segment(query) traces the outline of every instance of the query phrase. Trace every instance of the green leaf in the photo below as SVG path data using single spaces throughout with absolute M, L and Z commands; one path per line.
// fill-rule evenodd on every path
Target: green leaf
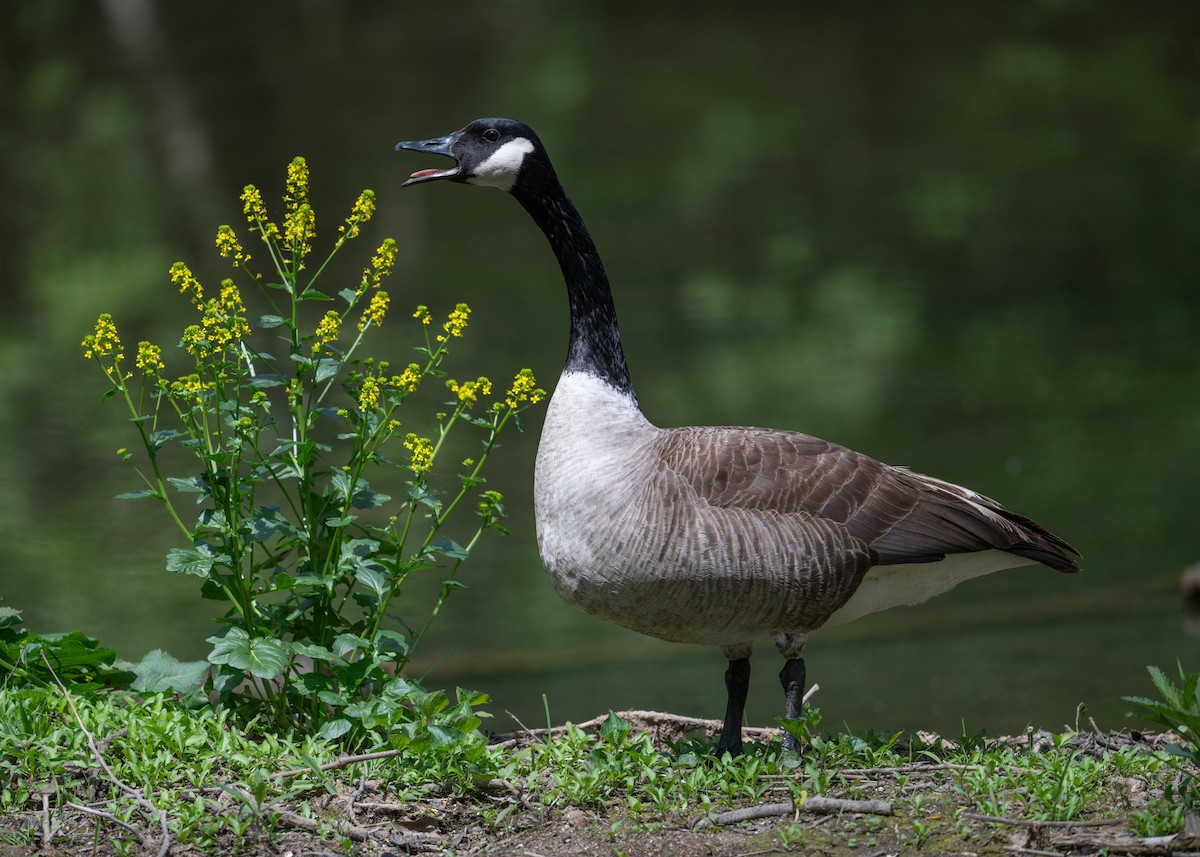
M 378 651 L 393 654 L 402 657 L 408 654 L 409 646 L 407 638 L 400 632 L 385 629 L 379 631 L 376 635 L 376 646 Z
M 610 709 L 608 715 L 601 725 L 600 730 L 601 737 L 615 744 L 621 743 L 632 731 L 632 723 L 619 716 Z
M 207 548 L 202 547 L 201 549 L 191 549 L 173 548 L 168 551 L 166 562 L 166 570 L 177 573 L 187 574 L 202 577 L 207 577 L 217 559 Z
M 159 692 L 174 691 L 185 695 L 199 689 L 203 685 L 209 665 L 204 661 L 181 662 L 162 650 L 156 649 L 146 654 L 140 663 L 130 665 L 130 669 L 138 676 L 130 685 L 133 690 L 144 692 Z
M 366 650 L 369 646 L 369 642 L 365 639 L 356 635 L 348 633 L 345 633 L 338 636 L 334 641 L 333 646 L 333 650 L 336 655 L 340 657 L 345 658 L 348 653 Z
M 196 493 L 209 494 L 209 488 L 208 481 L 206 476 L 194 476 L 186 478 L 168 477 L 167 481 L 171 483 L 177 490 L 187 493 Z
M 314 382 L 319 383 L 336 376 L 340 370 L 342 365 L 341 361 L 333 358 L 322 358 L 317 364 Z
M 351 515 L 325 519 L 323 522 L 326 527 L 333 528 L 338 528 L 347 526 L 357 520 L 357 516 Z
M 468 551 L 462 546 L 453 540 L 446 538 L 439 538 L 430 546 L 432 550 L 453 559 L 466 560 L 469 555 Z
M 352 727 L 352 723 L 348 720 L 340 718 L 325 723 L 318 732 L 318 736 L 330 740 L 336 739 L 347 733 Z
M 315 661 L 326 662 L 333 661 L 336 657 L 332 651 L 328 648 L 319 644 L 304 642 L 295 642 L 291 644 L 292 651 L 299 655 L 305 656 L 311 658 Z
M 303 301 L 313 300 L 320 301 L 329 301 L 333 299 L 330 296 L 314 288 L 309 287 L 305 289 L 303 293 L 298 296 L 298 300 Z
M 250 637 L 244 629 L 234 627 L 229 629 L 224 637 L 212 636 L 207 641 L 215 645 L 208 657 L 209 662 L 215 664 L 226 664 L 247 671 L 260 678 L 269 680 L 282 675 L 287 669 L 289 662 L 288 648 L 282 641 L 268 637 Z
M 339 296 L 349 304 L 353 305 L 359 294 L 353 289 L 346 288 L 339 292 Z
M 114 499 L 139 499 L 147 497 L 152 497 L 161 498 L 161 495 L 154 489 L 147 488 L 123 493 L 114 496 Z
M 287 324 L 287 319 L 281 316 L 272 314 L 265 314 L 259 318 L 257 324 L 260 328 L 267 329 L 271 329 L 282 325 Z
M 265 389 L 283 386 L 287 383 L 282 377 L 276 374 L 266 373 L 262 373 L 257 375 L 249 381 L 249 387 L 256 389 Z
M 383 598 L 388 590 L 388 586 L 385 575 L 382 571 L 382 566 L 375 564 L 362 564 L 355 571 L 355 578 L 374 593 L 378 598 Z
M 188 437 L 187 433 L 173 429 L 164 429 L 152 433 L 149 437 L 150 444 L 153 450 L 158 450 L 163 444 L 181 437 Z

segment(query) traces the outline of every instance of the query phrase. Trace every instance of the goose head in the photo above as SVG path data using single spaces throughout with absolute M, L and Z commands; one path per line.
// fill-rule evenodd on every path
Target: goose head
M 529 166 L 537 161 L 543 174 L 553 172 L 541 143 L 536 134 L 524 123 L 512 119 L 492 118 L 475 120 L 460 130 L 444 136 L 424 140 L 401 142 L 396 145 L 396 150 L 409 150 L 445 156 L 454 159 L 455 165 L 448 169 L 424 169 L 414 172 L 403 186 L 445 179 L 456 182 L 498 188 L 511 193 L 530 171 Z

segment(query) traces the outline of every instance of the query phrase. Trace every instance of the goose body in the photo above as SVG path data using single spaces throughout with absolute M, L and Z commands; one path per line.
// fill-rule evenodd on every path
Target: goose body
M 746 427 L 656 428 L 640 411 L 622 350 L 609 283 L 586 226 L 560 184 L 540 141 L 529 127 L 510 119 L 481 119 L 448 136 L 396 146 L 454 157 L 453 169 L 416 171 L 405 185 L 444 179 L 501 188 L 514 195 L 545 233 L 562 269 L 572 311 L 567 362 L 548 407 L 537 455 L 534 492 L 538 542 L 543 563 L 560 596 L 583 611 L 661 640 L 721 646 L 729 660 L 726 682 L 730 700 L 718 749 L 738 753 L 753 639 L 770 635 L 786 660 L 782 675 L 788 716 L 798 716 L 804 681 L 804 646 L 809 632 L 894 606 L 919 603 L 975 576 L 1037 562 L 1063 572 L 1077 571 L 1071 546 L 1031 521 L 966 488 L 881 463 L 865 455 L 801 433 Z

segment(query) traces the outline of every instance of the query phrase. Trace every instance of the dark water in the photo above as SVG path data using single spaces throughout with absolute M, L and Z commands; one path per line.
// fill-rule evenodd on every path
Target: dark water
M 554 259 L 519 207 L 501 194 L 446 186 L 400 191 L 415 158 L 391 152 L 394 141 L 448 132 L 479 115 L 516 115 L 537 127 L 606 257 L 635 383 L 648 416 L 660 424 L 759 424 L 800 429 L 980 490 L 1055 530 L 1082 549 L 1086 574 L 1070 577 L 1027 567 L 972 583 L 928 605 L 872 617 L 813 637 L 808 664 L 828 724 L 1002 732 L 1072 722 L 1081 701 L 1108 727 L 1123 724 L 1121 695 L 1149 691 L 1144 664 L 1200 668 L 1200 646 L 1183 632 L 1176 579 L 1200 554 L 1200 346 L 1200 62 L 1196 51 L 1200 6 L 1053 1 L 992 5 L 986 15 L 960 3 L 834 11 L 765 5 L 756 13 L 726 4 L 607 4 L 602 8 L 536 3 L 266 5 L 30 2 L 5 5 L 0 33 L 0 279 L 5 406 L 0 416 L 0 595 L 40 630 L 87 629 L 135 660 L 152 647 L 199 658 L 212 626 L 194 580 L 162 572 L 162 555 L 178 545 L 160 508 L 108 499 L 137 483 L 113 452 L 135 438 L 77 345 L 101 311 L 114 313 L 126 339 L 170 342 L 189 319 L 164 272 L 182 257 L 209 283 L 226 274 L 210 243 L 217 224 L 240 222 L 239 190 L 249 181 L 278 193 L 290 157 L 308 157 L 320 227 L 331 231 L 363 186 L 378 191 L 381 210 L 339 276 L 355 277 L 367 251 L 392 234 L 402 249 L 392 292 L 398 307 L 470 302 L 476 317 L 455 371 L 504 375 L 527 364 L 549 385 L 565 352 L 566 308 Z M 717 717 L 724 708 L 720 653 L 656 642 L 575 613 L 553 594 L 535 554 L 529 488 L 540 413 L 498 455 L 491 482 L 509 496 L 511 536 L 481 548 L 418 659 L 430 685 L 466 685 L 493 693 L 498 727 L 544 721 L 543 693 L 555 722 L 633 706 Z M 778 713 L 777 659 L 764 640 L 757 660 L 750 719 L 763 724 Z

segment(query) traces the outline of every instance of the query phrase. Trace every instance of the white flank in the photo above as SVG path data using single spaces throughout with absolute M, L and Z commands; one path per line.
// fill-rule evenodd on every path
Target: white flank
M 528 138 L 518 137 L 503 144 L 485 161 L 473 170 L 468 182 L 479 186 L 496 187 L 506 191 L 511 190 L 526 155 L 534 150 L 534 145 Z
M 953 554 L 938 562 L 877 566 L 869 571 L 849 601 L 828 620 L 823 627 L 830 627 L 846 623 L 865 615 L 898 606 L 918 604 L 947 591 L 967 580 L 1002 570 L 1036 563 L 1034 560 L 998 550 L 988 550 L 974 553 Z

